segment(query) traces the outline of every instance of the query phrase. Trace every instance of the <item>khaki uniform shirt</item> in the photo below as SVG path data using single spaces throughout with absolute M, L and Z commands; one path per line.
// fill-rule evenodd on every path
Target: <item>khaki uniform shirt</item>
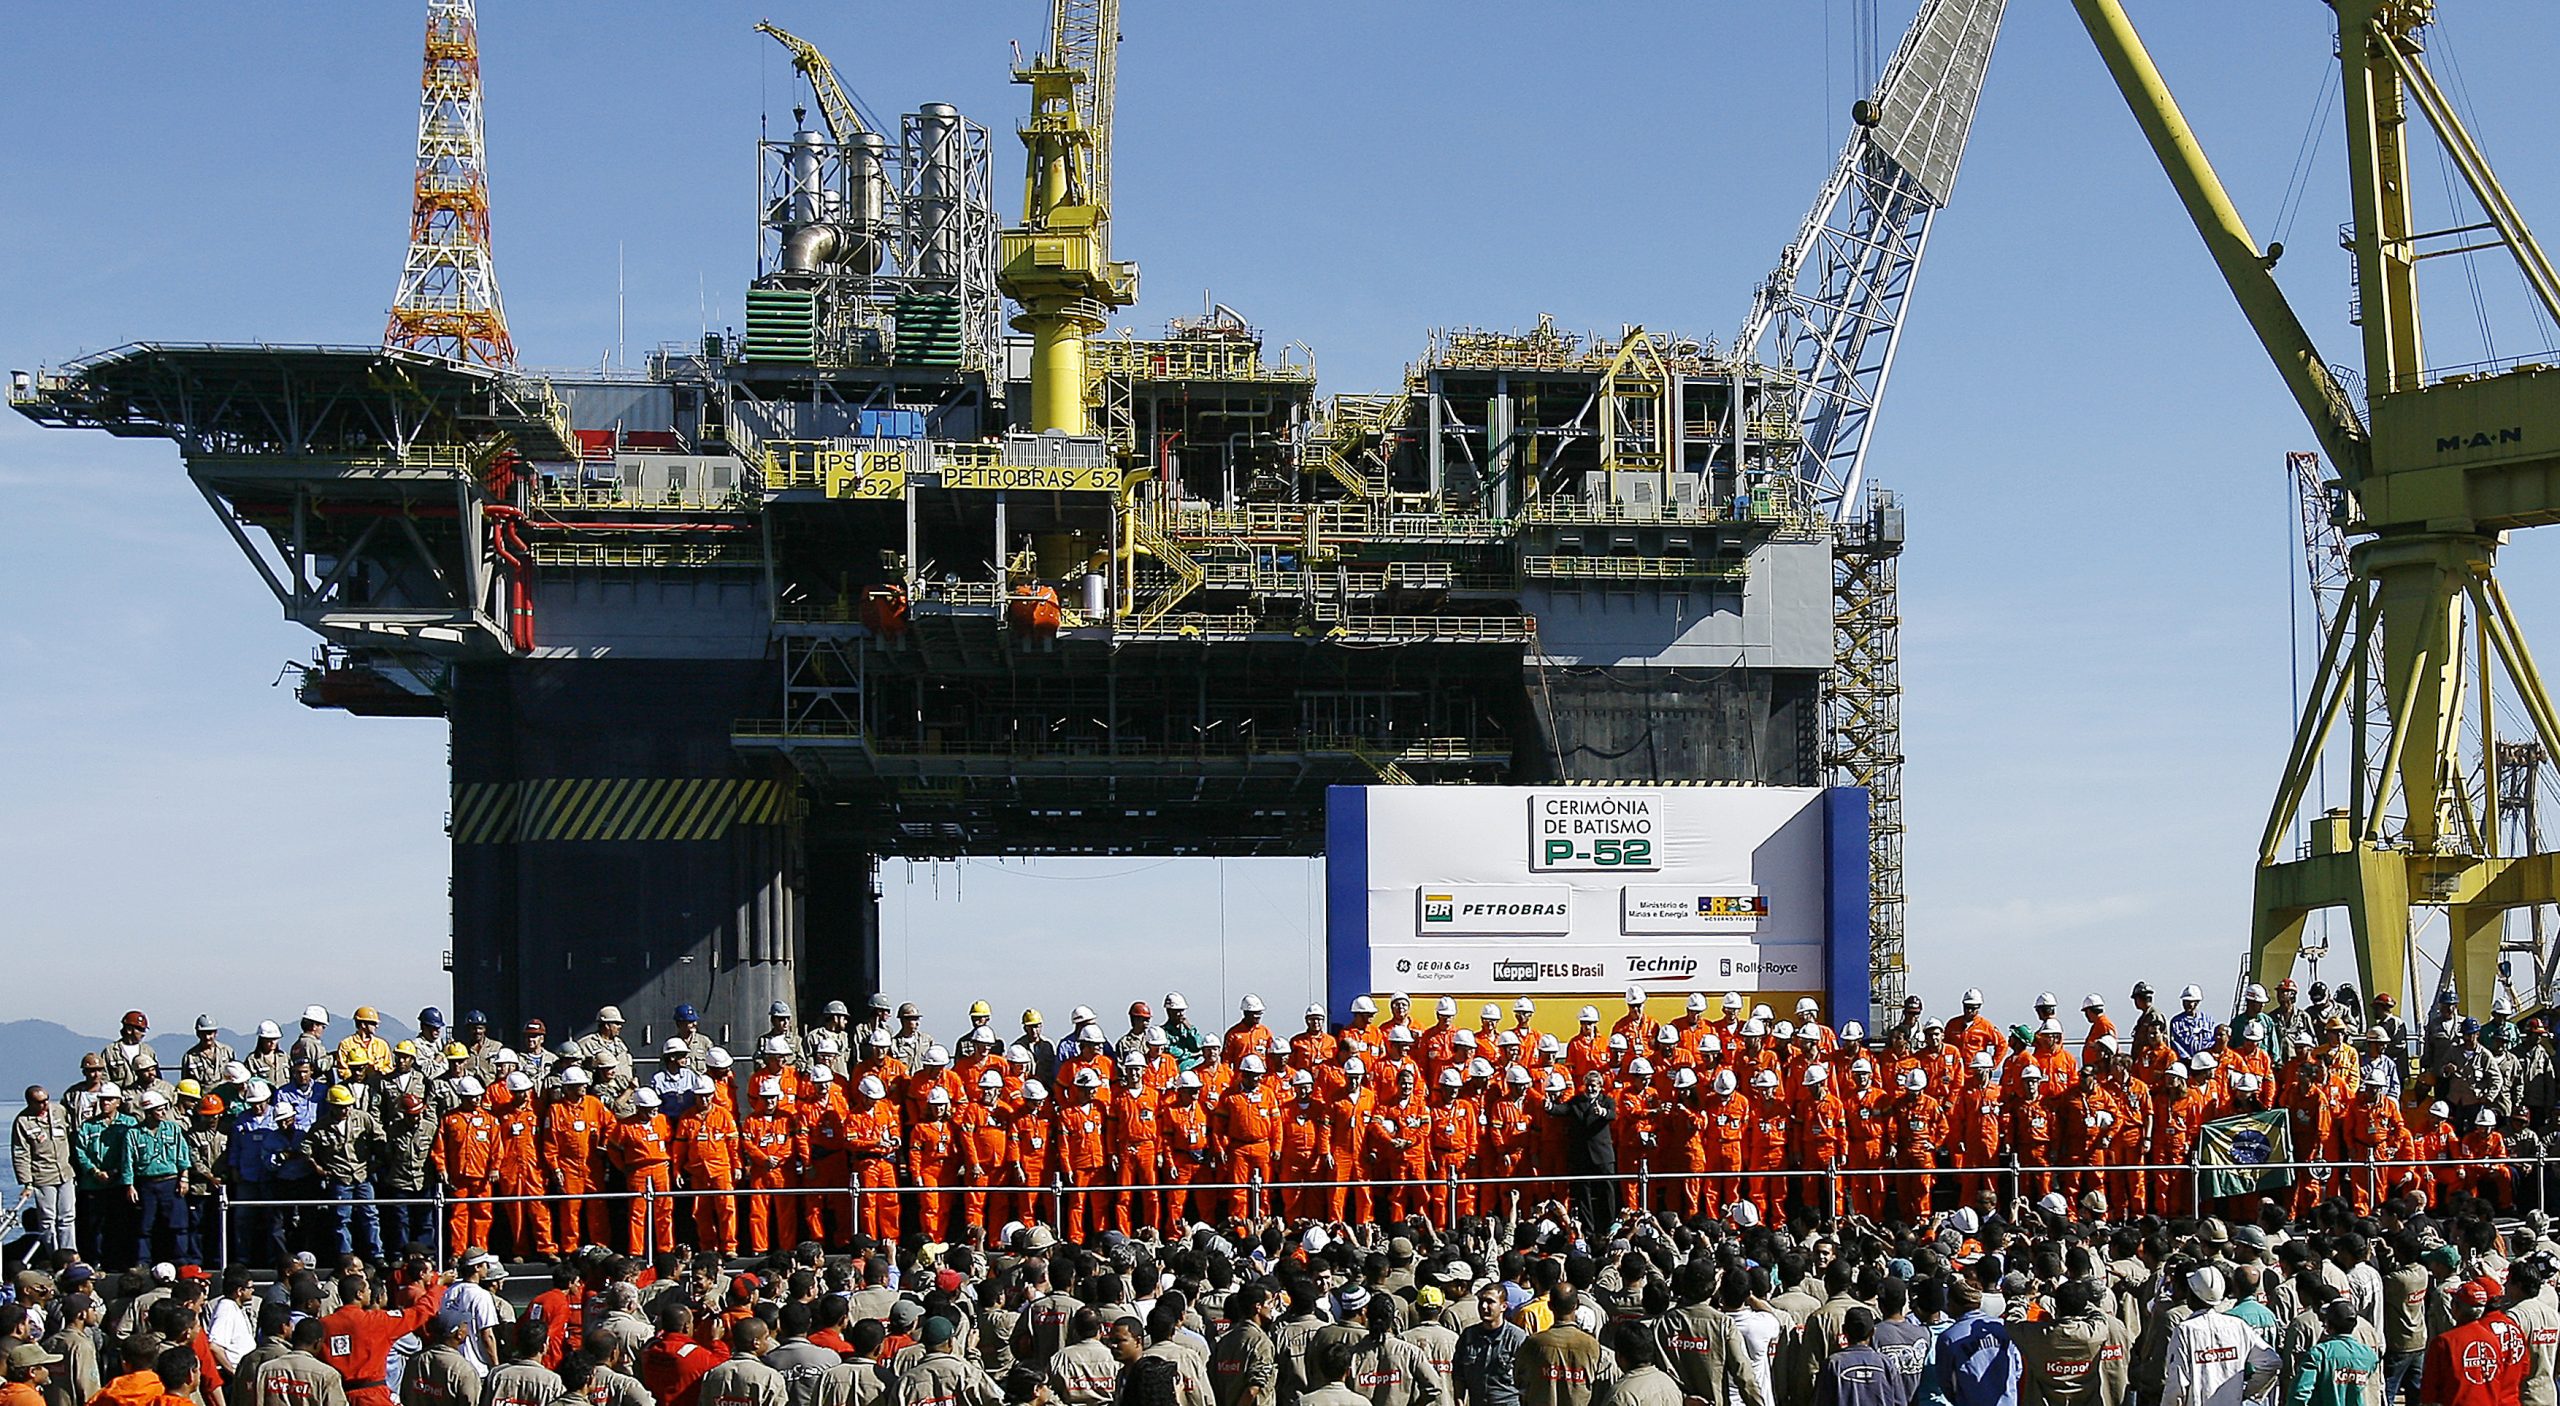
M 253 1387 L 247 1398 L 247 1406 L 347 1406 L 348 1400 L 340 1372 L 306 1352 L 289 1350 L 254 1368 Z

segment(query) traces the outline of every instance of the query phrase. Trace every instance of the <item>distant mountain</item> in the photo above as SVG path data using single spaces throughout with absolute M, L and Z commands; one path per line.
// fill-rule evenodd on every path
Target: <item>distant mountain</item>
M 56 1091 L 77 1082 L 81 1056 L 111 1044 L 113 1036 L 81 1034 L 51 1021 L 29 1019 L 0 1023 L 0 1103 L 14 1103 L 27 1085 L 41 1083 Z M 173 1069 L 181 1053 L 195 1042 L 191 1021 L 184 1026 L 154 1031 L 149 1043 L 165 1064 Z M 413 1027 L 386 1017 L 379 1036 L 392 1044 L 415 1036 Z M 353 1023 L 343 1018 L 333 1020 L 323 1036 L 332 1046 L 354 1031 Z M 238 1052 L 254 1047 L 254 1037 L 225 1029 L 217 1037 Z M 299 1034 L 298 1026 L 281 1022 L 287 1044 Z

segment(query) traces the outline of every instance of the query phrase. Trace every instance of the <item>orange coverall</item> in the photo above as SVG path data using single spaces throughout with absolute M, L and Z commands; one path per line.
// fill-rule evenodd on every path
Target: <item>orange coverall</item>
M 596 1190 L 608 1117 L 602 1102 L 590 1094 L 562 1095 L 545 1110 L 542 1134 L 542 1160 L 548 1170 L 549 1191 L 557 1197 L 544 1230 L 548 1236 L 536 1249 L 546 1256 L 562 1254 L 602 1237 L 605 1225 L 603 1204 L 582 1198 Z
M 1374 1098 L 1363 1076 L 1362 1083 L 1346 1082 L 1340 1092 L 1325 1102 L 1322 1113 L 1326 1136 L 1326 1181 L 1353 1182 L 1365 1180 L 1364 1142 Z M 1325 1219 L 1364 1222 L 1369 1218 L 1370 1195 L 1366 1186 L 1329 1188 L 1324 1197 Z
M 851 1167 L 847 1184 L 859 1188 L 859 1222 L 863 1236 L 894 1243 L 898 1239 L 901 1220 L 897 1187 L 896 1155 L 902 1144 L 902 1126 L 896 1106 L 889 1099 L 862 1099 L 857 1095 L 860 1104 L 839 1115 L 830 1112 L 826 1122 L 840 1129 Z M 818 1129 L 810 1129 L 811 1183 L 817 1184 Z
M 1124 1086 L 1114 1094 L 1108 1111 L 1109 1161 L 1113 1181 L 1130 1188 L 1152 1188 L 1158 1184 L 1162 1142 L 1158 1099 L 1152 1091 Z M 1112 1195 L 1109 1210 L 1110 1224 L 1125 1235 L 1142 1226 L 1161 1225 L 1161 1194 L 1152 1190 L 1124 1190 Z
M 1065 1185 L 1070 1188 L 1099 1184 L 1105 1160 L 1104 1143 L 1107 1111 L 1091 1092 L 1079 1090 L 1073 1097 L 1078 1101 L 1061 1104 L 1055 1113 L 1059 1173 Z M 1103 1228 L 1104 1208 L 1087 1204 L 1090 1196 L 1070 1189 L 1065 1210 L 1066 1238 L 1073 1243 L 1086 1239 L 1088 1223 L 1097 1235 Z
M 790 1187 L 794 1166 L 805 1162 L 806 1144 L 791 1115 L 782 1110 L 778 1099 L 758 1099 L 761 1106 L 749 1115 L 741 1132 L 741 1150 L 746 1174 L 745 1185 L 752 1190 L 769 1192 Z M 771 1195 L 752 1195 L 747 1198 L 746 1247 L 750 1253 L 763 1253 L 772 1248 L 777 1198 Z M 787 1207 L 780 1222 L 786 1232 L 791 1219 Z
M 456 1197 L 485 1197 L 491 1194 L 501 1155 L 498 1119 L 479 1106 L 456 1108 L 443 1119 L 430 1157 L 437 1173 Z M 488 1246 L 494 1210 L 488 1201 L 455 1201 L 448 1213 L 449 1243 L 457 1249 Z
M 1373 1111 L 1366 1142 L 1372 1164 L 1372 1176 L 1380 1182 L 1417 1182 L 1427 1176 L 1431 1121 L 1429 1106 L 1407 1082 L 1396 1098 L 1382 1099 Z M 1422 1187 L 1391 1184 L 1378 1187 L 1376 1213 L 1383 1220 L 1401 1220 L 1408 1208 L 1422 1204 Z
M 1433 1178 L 1426 1198 L 1433 1224 L 1444 1230 L 1454 1225 L 1457 1218 L 1475 1214 L 1476 1188 L 1468 1179 L 1476 1150 L 1479 1116 L 1475 1105 L 1465 1098 L 1441 1089 L 1430 1106 L 1428 1174 Z M 1461 1179 L 1453 1194 L 1448 1181 L 1453 1175 Z
M 1915 1169 L 1914 1174 L 1895 1178 L 1898 1203 L 1904 1218 L 1918 1220 L 1930 1214 L 1934 1176 L 1926 1173 L 1936 1166 L 1937 1151 L 1947 1139 L 1947 1113 L 1940 1101 L 1926 1090 L 1906 1090 L 1894 1105 L 1894 1124 L 1897 1143 L 1897 1161 L 1900 1168 Z
M 920 1117 L 909 1123 L 906 1131 L 909 1186 L 914 1187 L 920 1228 L 929 1242 L 945 1242 L 949 1219 L 950 1187 L 957 1151 L 957 1131 L 952 1122 L 948 1103 L 926 1103 Z
M 1281 1205 L 1290 1218 L 1321 1218 L 1327 1197 L 1326 1191 L 1305 1184 L 1325 1180 L 1323 1163 L 1330 1143 L 1326 1109 L 1310 1088 L 1296 1093 L 1279 1117 L 1275 1153 L 1278 1179 L 1282 1185 Z
M 998 1102 L 1001 1090 L 981 1090 L 977 1100 L 952 1114 L 957 1136 L 957 1166 L 961 1183 L 968 1188 L 962 1199 L 962 1221 L 964 1225 L 999 1226 L 1009 1219 L 1010 1195 L 994 1189 L 1004 1186 L 1010 1170 L 1010 1123 Z M 992 1204 L 998 1215 L 992 1220 L 987 1216 Z
M 1259 1178 L 1267 1187 L 1274 1170 L 1275 1104 L 1268 1081 L 1256 1080 L 1252 1084 L 1235 1086 L 1221 1099 L 1213 1125 L 1224 1150 L 1223 1179 L 1242 1184 Z M 1229 1194 L 1230 1216 L 1247 1215 L 1249 1191 L 1239 1189 Z
M 669 1130 L 663 1116 L 643 1112 L 615 1124 L 607 1139 L 608 1156 L 623 1176 L 626 1190 L 633 1192 L 671 1190 L 673 1185 Z M 628 1247 L 636 1257 L 673 1251 L 674 1245 L 674 1198 L 651 1198 L 636 1196 L 628 1202 Z
M 500 1152 L 494 1189 L 499 1195 L 545 1197 L 541 1157 L 541 1115 L 530 1096 L 515 1098 L 501 1110 L 493 1110 L 499 1122 Z M 550 1208 L 544 1199 L 505 1202 L 501 1217 L 507 1225 L 509 1243 L 518 1256 L 530 1256 L 551 1239 Z
M 689 1189 L 722 1193 L 693 1198 L 696 1240 L 700 1248 L 734 1256 L 739 1246 L 737 1206 L 734 1194 L 743 1155 L 741 1130 L 725 1101 L 707 1098 L 699 1101 L 680 1121 L 675 1138 L 675 1154 Z

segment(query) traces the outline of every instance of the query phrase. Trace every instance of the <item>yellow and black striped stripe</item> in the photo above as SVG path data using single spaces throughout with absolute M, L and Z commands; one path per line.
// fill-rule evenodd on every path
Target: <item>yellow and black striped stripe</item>
M 732 825 L 778 825 L 786 816 L 791 793 L 784 782 L 717 778 L 561 778 L 502 783 L 457 784 L 454 788 L 449 833 L 458 844 L 552 841 L 632 841 L 723 839 Z

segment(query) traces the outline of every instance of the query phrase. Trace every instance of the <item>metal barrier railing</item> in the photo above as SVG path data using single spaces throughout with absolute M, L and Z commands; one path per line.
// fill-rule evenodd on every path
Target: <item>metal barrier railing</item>
M 1072 1200 L 1107 1197 L 1243 1196 L 1248 1220 L 1272 1214 L 1276 1198 L 1307 1192 L 1377 1193 L 1390 1190 L 1442 1194 L 1454 1206 L 1462 1189 L 1511 1191 L 1502 1219 L 1518 1220 L 1520 1191 L 1608 1183 L 1631 1192 L 1635 1209 L 1652 1213 L 1665 1190 L 1686 1184 L 1818 1182 L 1836 1211 L 1850 1182 L 1915 1178 L 1999 1178 L 2004 1188 L 2003 1204 L 2015 1204 L 2029 1184 L 2051 1178 L 2185 1176 L 2191 1217 L 2205 1214 L 2204 1173 L 2259 1171 L 2309 1172 L 2335 1194 L 2361 1179 L 2364 1193 L 2377 1205 L 2397 1181 L 2385 1172 L 2452 1169 L 2470 1177 L 2495 1171 L 2510 1178 L 2510 1189 L 2529 1170 L 2537 1186 L 2547 1185 L 2549 1157 L 2539 1152 L 2531 1158 L 2442 1158 L 2339 1161 L 2271 1160 L 2253 1163 L 2207 1163 L 2200 1156 L 2176 1163 L 2022 1163 L 2013 1156 L 1991 1166 L 1865 1167 L 1837 1163 L 1818 1168 L 1736 1169 L 1654 1168 L 1648 1158 L 1633 1171 L 1486 1176 L 1450 1174 L 1413 1178 L 1310 1179 L 1249 1177 L 1244 1180 L 1200 1180 L 1105 1184 L 1073 1182 L 1060 1175 L 1039 1186 L 959 1181 L 936 1186 L 725 1188 L 651 1188 L 551 1194 L 454 1195 L 442 1188 L 427 1196 L 233 1199 L 225 1191 L 215 1196 L 222 1264 L 231 1262 L 233 1210 L 418 1206 L 431 1208 L 435 1250 L 441 1263 L 457 1248 L 446 1244 L 450 1213 L 458 1206 L 572 1202 L 642 1204 L 642 1225 L 657 1224 L 656 1202 L 722 1197 L 747 1198 L 845 1198 L 848 1225 L 858 1225 L 866 1198 L 929 1195 L 1031 1196 L 1046 1209 L 1040 1221 L 1064 1239 Z M 1702 1207 L 1720 1214 L 1728 1203 L 1710 1197 Z

